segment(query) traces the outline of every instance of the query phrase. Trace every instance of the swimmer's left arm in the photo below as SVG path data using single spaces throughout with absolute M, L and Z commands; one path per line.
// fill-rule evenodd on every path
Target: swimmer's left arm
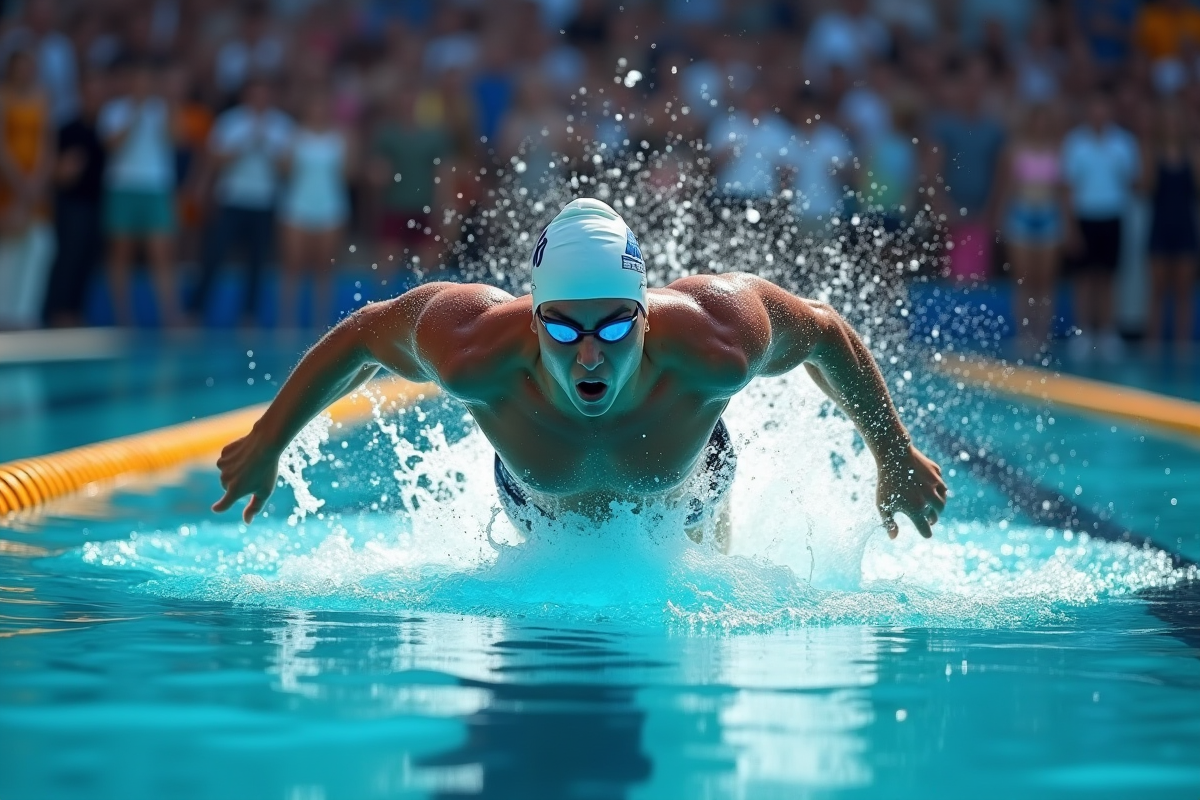
M 755 360 L 755 375 L 780 375 L 803 364 L 810 376 L 853 422 L 876 459 L 879 469 L 878 507 L 892 538 L 898 533 L 894 517 L 898 511 L 910 517 L 923 536 L 932 536 L 931 526 L 945 506 L 947 491 L 938 465 L 918 450 L 914 445 L 890 397 L 884 379 L 872 355 L 853 328 L 828 304 L 800 298 L 765 280 L 750 276 L 737 276 L 743 291 L 759 302 L 743 304 L 769 325 L 769 341 Z

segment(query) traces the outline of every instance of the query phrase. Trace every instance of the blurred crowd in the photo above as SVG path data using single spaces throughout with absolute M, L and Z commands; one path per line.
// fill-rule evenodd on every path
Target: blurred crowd
M 333 315 L 333 278 L 351 262 L 397 276 L 435 271 L 450 248 L 476 237 L 469 218 L 490 203 L 504 167 L 531 193 L 638 149 L 704 142 L 702 162 L 722 203 L 786 197 L 797 226 L 819 233 L 848 208 L 872 212 L 889 231 L 931 220 L 942 230 L 943 278 L 963 283 L 1010 280 L 1019 348 L 1033 354 L 1049 342 L 1057 287 L 1071 286 L 1074 349 L 1114 354 L 1122 348 L 1114 315 L 1114 275 L 1129 257 L 1147 266 L 1142 335 L 1150 341 L 1191 339 L 1198 243 L 1195 206 L 1200 155 L 1194 130 L 1200 123 L 1200 11 L 1184 0 L 299 0 L 9 0 L 0 32 L 0 328 L 81 324 L 96 286 L 103 286 L 117 324 L 134 323 L 130 275 L 145 266 L 152 280 L 160 324 L 202 324 L 224 269 L 238 270 L 242 323 L 256 325 L 269 286 L 280 326 L 325 325 Z

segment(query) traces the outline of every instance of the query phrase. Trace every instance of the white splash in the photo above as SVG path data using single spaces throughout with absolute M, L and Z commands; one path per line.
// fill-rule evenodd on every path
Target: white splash
M 804 374 L 758 382 L 732 403 L 726 416 L 739 450 L 731 554 L 693 544 L 682 532 L 683 508 L 654 525 L 647 514 L 618 514 L 602 525 L 568 518 L 521 536 L 500 511 L 491 476 L 493 452 L 477 430 L 450 444 L 441 425 L 419 414 L 420 437 L 410 441 L 384 413 L 378 416 L 379 434 L 396 454 L 395 485 L 386 489 L 400 499 L 403 511 L 365 511 L 282 525 L 264 519 L 251 527 L 205 523 L 188 535 L 162 531 L 124 541 L 87 544 L 81 558 L 98 567 L 132 568 L 144 592 L 289 608 L 430 611 L 477 615 L 619 620 L 639 624 L 669 624 L 721 630 L 803 625 L 858 624 L 988 627 L 1034 624 L 1060 619 L 1073 606 L 1190 578 L 1159 551 L 1065 535 L 1061 532 L 969 521 L 945 522 L 934 541 L 921 540 L 908 525 L 897 542 L 886 539 L 873 507 L 874 464 L 845 419 L 836 414 Z M 298 503 L 312 504 L 313 489 L 292 466 Z M 315 464 L 319 449 L 303 449 L 306 465 Z

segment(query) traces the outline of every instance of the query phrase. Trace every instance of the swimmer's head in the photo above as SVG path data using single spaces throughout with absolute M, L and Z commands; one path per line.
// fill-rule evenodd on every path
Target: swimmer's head
M 645 333 L 648 328 L 645 265 L 638 242 L 620 215 L 602 201 L 586 198 L 570 202 L 542 232 L 531 257 L 533 317 L 532 326 L 539 339 L 543 364 L 582 415 L 599 416 L 607 412 L 640 364 Z

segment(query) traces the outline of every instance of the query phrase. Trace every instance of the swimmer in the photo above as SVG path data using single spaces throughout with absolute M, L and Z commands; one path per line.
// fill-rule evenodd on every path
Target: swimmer
M 914 447 L 871 354 L 851 327 L 827 304 L 801 298 L 748 273 L 690 276 L 661 289 L 648 289 L 641 247 L 621 216 L 601 201 L 584 197 L 568 204 L 541 233 L 530 256 L 532 295 L 518 297 L 484 284 L 431 283 L 358 310 L 330 331 L 302 359 L 250 433 L 225 447 L 217 463 L 224 495 L 212 507 L 219 513 L 249 495 L 242 517 L 249 524 L 275 489 L 279 456 L 296 434 L 325 407 L 370 379 L 381 367 L 412 381 L 434 383 L 465 406 L 496 451 L 494 471 L 501 502 L 514 524 L 528 529 L 538 518 L 572 511 L 598 520 L 610 515 L 614 502 L 642 507 L 660 499 L 687 502 L 686 533 L 694 540 L 729 547 L 729 490 L 736 461 L 722 415 L 731 398 L 757 376 L 776 376 L 803 365 L 813 380 L 852 420 L 875 458 L 878 470 L 877 506 L 891 539 L 897 536 L 896 514 L 907 515 L 922 535 L 929 538 L 948 497 L 939 466 Z

